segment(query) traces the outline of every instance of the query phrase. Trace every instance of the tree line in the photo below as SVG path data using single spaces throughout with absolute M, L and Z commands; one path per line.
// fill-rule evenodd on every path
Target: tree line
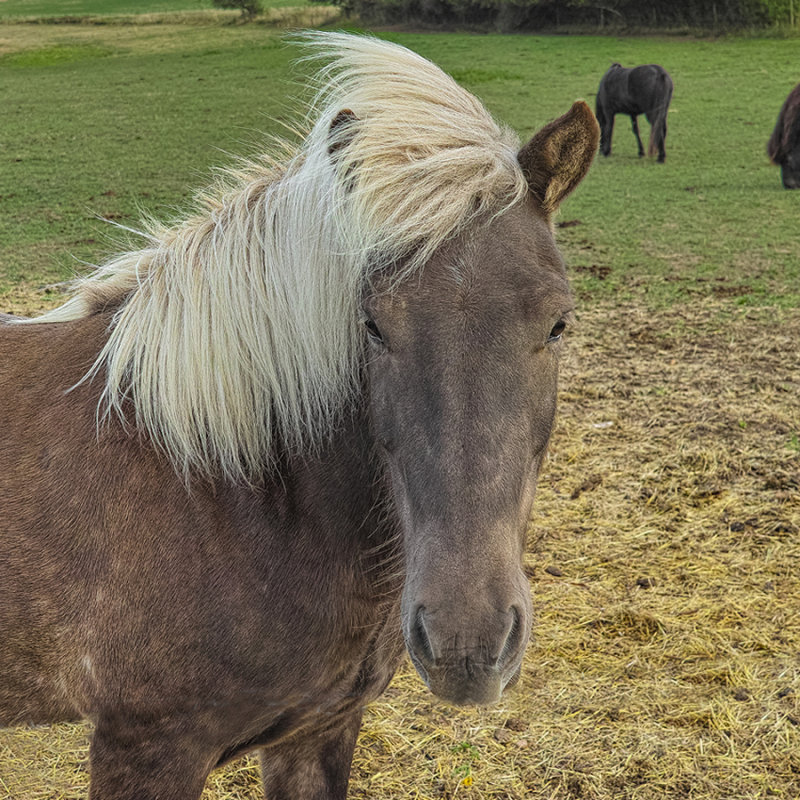
M 339 5 L 349 13 L 371 22 L 417 22 L 446 25 L 450 24 L 488 26 L 504 30 L 530 30 L 566 27 L 662 29 L 688 28 L 720 31 L 787 26 L 793 28 L 800 24 L 800 0 L 386 0 L 317 0 Z

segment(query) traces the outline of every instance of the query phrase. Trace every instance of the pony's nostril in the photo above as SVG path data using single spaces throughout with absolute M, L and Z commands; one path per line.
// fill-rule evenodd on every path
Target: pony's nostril
M 497 661 L 499 667 L 505 666 L 518 653 L 521 643 L 523 635 L 523 628 L 521 615 L 517 606 L 512 606 L 510 610 L 512 617 L 511 625 L 503 647 Z
M 411 643 L 418 657 L 431 664 L 435 661 L 433 650 L 428 633 L 425 626 L 424 619 L 424 607 L 420 606 L 417 610 L 411 630 Z

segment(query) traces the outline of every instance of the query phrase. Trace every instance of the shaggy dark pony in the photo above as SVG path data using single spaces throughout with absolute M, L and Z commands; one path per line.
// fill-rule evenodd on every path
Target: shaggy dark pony
M 667 115 L 674 88 L 672 79 L 663 67 L 655 64 L 626 68 L 615 62 L 601 79 L 596 98 L 596 114 L 601 130 L 600 151 L 605 156 L 610 155 L 615 113 L 624 113 L 631 117 L 633 131 L 637 141 L 639 158 L 644 156 L 644 150 L 639 133 L 637 116 L 644 113 L 651 126 L 648 155 L 658 154 L 658 162 L 665 162 L 665 142 L 667 130 Z
M 784 188 L 789 189 L 800 188 L 800 82 L 790 93 L 781 107 L 774 129 L 767 145 L 767 155 L 773 163 L 781 167 L 781 177 Z

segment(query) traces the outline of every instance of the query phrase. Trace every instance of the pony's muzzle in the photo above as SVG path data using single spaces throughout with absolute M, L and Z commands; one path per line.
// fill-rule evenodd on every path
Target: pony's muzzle
M 800 169 L 794 170 L 788 167 L 785 163 L 781 168 L 781 179 L 784 188 L 792 190 L 800 188 Z
M 433 611 L 420 604 L 413 613 L 406 631 L 407 650 L 418 672 L 433 693 L 443 700 L 458 705 L 485 705 L 497 702 L 506 686 L 514 682 L 519 673 L 519 666 L 529 633 L 529 626 L 523 620 L 528 616 L 517 606 L 489 615 L 469 632 L 460 629 L 471 620 L 458 612 L 450 614 L 442 610 Z

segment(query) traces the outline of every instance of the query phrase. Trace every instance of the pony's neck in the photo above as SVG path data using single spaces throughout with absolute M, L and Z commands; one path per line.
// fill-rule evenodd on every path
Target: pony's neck
M 281 450 L 300 451 L 323 439 L 354 393 L 362 344 L 357 321 L 359 289 L 364 267 L 342 239 L 342 222 L 330 209 L 332 189 L 300 158 L 280 174 L 261 175 L 207 203 L 207 212 L 172 228 L 151 231 L 149 246 L 111 262 L 82 287 L 83 311 L 116 308 L 112 329 L 91 373 L 105 372 L 104 409 L 123 414 L 123 403 L 133 402 L 137 424 L 168 453 L 179 470 L 251 481 L 270 465 L 270 454 Z

